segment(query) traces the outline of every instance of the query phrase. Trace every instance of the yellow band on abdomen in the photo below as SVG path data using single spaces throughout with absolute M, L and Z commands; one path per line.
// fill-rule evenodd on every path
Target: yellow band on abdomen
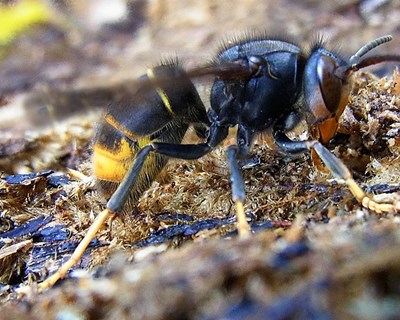
M 111 150 L 104 147 L 96 143 L 93 148 L 94 152 L 93 157 L 93 167 L 96 178 L 103 180 L 115 182 L 119 182 L 123 179 L 130 167 L 135 156 L 135 154 L 125 139 L 121 139 L 120 146 L 119 150 Z

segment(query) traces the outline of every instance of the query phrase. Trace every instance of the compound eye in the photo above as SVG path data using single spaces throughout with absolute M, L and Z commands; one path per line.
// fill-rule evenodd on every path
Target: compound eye
M 253 56 L 249 56 L 248 59 L 249 67 L 253 75 L 253 76 L 257 76 L 261 70 L 263 66 L 267 65 L 266 64 L 266 60 L 263 57 L 255 55 Z
M 341 97 L 342 85 L 342 80 L 335 76 L 334 72 L 337 67 L 337 63 L 330 57 L 326 56 L 321 56 L 318 62 L 317 71 L 318 76 L 319 86 L 326 108 L 332 113 L 336 113 L 339 107 Z

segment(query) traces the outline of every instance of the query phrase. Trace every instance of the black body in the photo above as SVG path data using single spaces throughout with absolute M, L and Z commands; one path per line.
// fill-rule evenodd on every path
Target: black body
M 238 161 L 248 156 L 253 141 L 256 135 L 269 129 L 273 132 L 276 145 L 282 152 L 295 153 L 311 150 L 317 153 L 332 172 L 337 173 L 336 160 L 319 142 L 325 143 L 331 139 L 336 132 L 338 118 L 346 105 L 349 92 L 349 75 L 356 70 L 377 63 L 390 60 L 400 61 L 400 56 L 385 56 L 360 59 L 363 55 L 379 45 L 391 40 L 390 35 L 375 40 L 367 44 L 348 60 L 346 60 L 323 48 L 319 42 L 307 54 L 298 46 L 284 40 L 270 40 L 261 36 L 238 41 L 221 49 L 211 66 L 192 71 L 185 72 L 175 63 L 154 68 L 155 73 L 150 80 L 150 94 L 148 83 L 138 90 L 132 103 L 112 105 L 110 110 L 119 125 L 127 130 L 121 134 L 132 141 L 151 141 L 146 145 L 132 151 L 132 164 L 119 188 L 109 201 L 108 208 L 115 213 L 121 211 L 130 194 L 136 192 L 135 198 L 145 189 L 154 178 L 155 174 L 144 185 L 140 175 L 147 175 L 146 164 L 151 154 L 182 159 L 196 159 L 209 152 L 226 138 L 230 127 L 238 126 L 237 137 L 237 144 L 229 147 L 228 159 L 233 187 L 233 201 L 244 201 L 244 184 L 241 177 Z M 207 112 L 189 78 L 196 73 L 200 75 L 215 75 L 210 97 L 210 108 Z M 197 144 L 181 144 L 180 140 L 189 125 L 194 125 L 200 130 L 209 127 L 206 142 Z M 301 119 L 305 119 L 310 129 L 311 139 L 303 141 L 293 141 L 286 137 L 286 132 L 297 124 Z M 175 135 L 161 134 L 160 132 L 176 130 L 176 125 L 180 126 L 179 139 L 167 138 Z M 157 174 L 167 162 L 163 156 L 163 161 L 156 164 Z M 122 137 L 115 137 L 116 142 Z M 158 138 L 165 135 L 165 139 Z M 340 172 L 344 175 L 344 168 Z
M 196 159 L 209 152 L 227 137 L 229 127 L 238 126 L 237 144 L 227 147 L 227 157 L 232 185 L 232 198 L 236 206 L 237 228 L 239 235 L 247 235 L 251 230 L 244 211 L 245 190 L 239 164 L 240 159 L 248 156 L 251 144 L 258 133 L 271 129 L 276 146 L 283 152 L 296 153 L 311 150 L 327 167 L 335 177 L 345 182 L 356 199 L 365 207 L 376 212 L 400 212 L 400 202 L 395 199 L 390 203 L 379 203 L 367 196 L 354 180 L 346 166 L 323 145 L 335 135 L 339 117 L 346 106 L 349 93 L 349 76 L 355 71 L 368 66 L 386 61 L 400 61 L 400 55 L 362 57 L 374 48 L 391 40 L 391 36 L 384 36 L 366 44 L 348 60 L 322 48 L 321 44 L 315 45 L 309 54 L 305 54 L 299 47 L 288 42 L 260 37 L 237 42 L 221 50 L 212 65 L 186 72 L 176 63 L 164 64 L 148 70 L 147 75 L 143 77 L 136 93 L 119 103 L 111 105 L 105 113 L 94 140 L 94 171 L 103 192 L 108 199 L 107 207 L 96 219 L 71 257 L 57 272 L 40 285 L 41 289 L 50 287 L 67 273 L 70 267 L 76 264 L 105 221 L 112 215 L 131 208 L 163 168 L 169 157 L 185 159 Z M 210 97 L 211 109 L 207 112 L 192 82 L 191 76 L 215 75 Z M 305 119 L 309 127 L 310 139 L 295 142 L 285 134 L 301 120 Z M 206 141 L 198 144 L 181 144 L 182 138 L 191 124 L 201 136 L 206 137 Z
M 216 63 L 234 62 L 246 66 L 251 73 L 249 77 L 239 80 L 226 80 L 220 79 L 216 80 L 212 89 L 210 118 L 220 126 L 233 126 L 238 125 L 237 145 L 239 146 L 239 154 L 242 158 L 247 155 L 252 141 L 255 135 L 268 129 L 273 123 L 292 110 L 294 104 L 299 95 L 302 84 L 302 75 L 306 59 L 300 48 L 290 43 L 278 40 L 253 40 L 227 48 L 218 55 Z

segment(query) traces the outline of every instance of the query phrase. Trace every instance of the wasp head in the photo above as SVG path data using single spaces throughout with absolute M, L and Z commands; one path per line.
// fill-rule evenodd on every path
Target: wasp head
M 307 122 L 312 128 L 311 133 L 313 137 L 324 143 L 328 142 L 336 133 L 339 118 L 347 104 L 351 86 L 350 78 L 353 73 L 358 70 L 369 66 L 387 61 L 400 61 L 400 56 L 395 55 L 372 56 L 363 58 L 364 55 L 376 47 L 385 43 L 391 40 L 392 36 L 383 36 L 368 43 L 361 48 L 347 61 L 339 56 L 321 47 L 316 47 L 310 55 L 306 63 L 303 77 L 303 98 L 301 102 L 301 107 L 307 116 Z

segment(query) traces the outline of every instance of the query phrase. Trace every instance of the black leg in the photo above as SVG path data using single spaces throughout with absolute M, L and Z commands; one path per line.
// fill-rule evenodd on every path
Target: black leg
M 246 219 L 244 208 L 245 194 L 244 183 L 238 162 L 237 157 L 238 150 L 236 146 L 230 146 L 227 150 L 227 157 L 228 163 L 230 170 L 230 176 L 232 187 L 232 198 L 235 203 L 236 207 L 237 223 L 238 232 L 240 236 L 248 235 L 251 229 Z
M 188 160 L 192 160 L 197 159 L 203 156 L 211 151 L 211 146 L 206 143 L 198 144 L 174 144 L 153 142 L 151 145 L 154 151 L 163 155 L 173 158 Z
M 199 144 L 174 144 L 157 142 L 153 142 L 139 151 L 134 162 L 117 189 L 108 202 L 106 207 L 112 212 L 117 213 L 121 212 L 129 196 L 131 188 L 133 187 L 149 153 L 153 151 L 166 156 L 174 158 L 190 160 L 199 158 L 210 152 L 214 146 L 220 143 L 228 134 L 228 127 L 218 127 L 214 125 L 210 127 L 210 134 L 207 142 Z
M 307 144 L 307 141 L 293 141 L 288 138 L 282 131 L 275 131 L 274 134 L 274 138 L 276 146 L 283 152 L 289 154 L 297 154 L 305 152 L 305 151 L 309 150 L 309 148 Z
M 136 158 L 131 167 L 118 187 L 107 203 L 107 209 L 114 213 L 118 213 L 122 211 L 125 204 L 129 196 L 131 189 L 134 185 L 144 164 L 146 159 L 150 152 L 154 149 L 152 145 L 148 145 L 140 150 L 137 155 Z
M 234 202 L 238 201 L 245 202 L 245 195 L 244 182 L 241 173 L 237 158 L 237 147 L 233 145 L 227 148 L 227 158 L 230 171 L 232 187 L 232 198 Z
M 181 145 L 177 144 L 161 143 L 153 142 L 139 151 L 134 162 L 117 189 L 107 203 L 107 208 L 111 211 L 117 213 L 121 212 L 129 196 L 130 190 L 134 185 L 141 171 L 146 159 L 151 151 L 170 157 L 189 160 L 193 159 L 197 159 L 211 151 L 212 148 L 206 143 L 194 145 L 194 144 Z

